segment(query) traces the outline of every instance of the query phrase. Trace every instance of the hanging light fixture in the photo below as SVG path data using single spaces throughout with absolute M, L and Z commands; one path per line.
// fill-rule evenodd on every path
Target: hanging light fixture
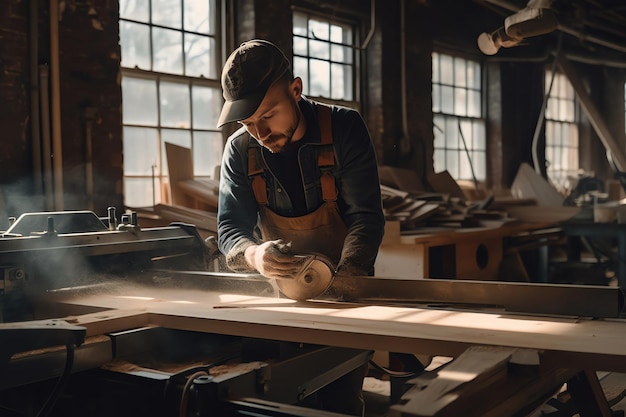
M 559 25 L 551 5 L 551 0 L 530 0 L 527 4 L 525 8 L 506 18 L 504 22 L 504 26 L 490 33 L 485 32 L 480 34 L 477 41 L 479 49 L 486 55 L 493 55 L 497 53 L 501 47 L 509 48 L 519 45 L 524 39 L 549 33 L 555 31 Z

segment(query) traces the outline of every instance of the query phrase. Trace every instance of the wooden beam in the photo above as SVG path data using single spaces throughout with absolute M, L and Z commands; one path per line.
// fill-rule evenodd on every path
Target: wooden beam
M 176 329 L 343 347 L 456 357 L 471 345 L 515 347 L 540 350 L 554 366 L 584 368 L 621 372 L 626 371 L 626 323 L 622 320 L 595 320 L 576 317 L 520 315 L 435 308 L 398 307 L 317 301 L 302 302 L 281 298 L 258 297 L 198 290 L 121 285 L 117 283 L 103 294 L 66 296 L 56 301 L 68 304 L 150 313 L 143 323 Z
M 558 54 L 557 61 L 560 69 L 566 75 L 573 87 L 583 110 L 589 119 L 596 133 L 602 142 L 606 150 L 610 152 L 617 169 L 622 172 L 626 171 L 626 158 L 624 154 L 623 148 L 614 138 L 601 114 L 593 101 L 576 69 L 569 62 L 564 56 Z

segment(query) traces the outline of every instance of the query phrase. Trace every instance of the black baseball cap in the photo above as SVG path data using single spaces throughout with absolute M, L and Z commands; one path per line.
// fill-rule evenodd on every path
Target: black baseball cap
M 290 67 L 290 62 L 279 48 L 269 41 L 258 39 L 254 39 L 242 43 L 229 57 L 224 66 L 221 77 L 221 83 L 225 102 L 222 108 L 218 121 L 217 128 L 227 123 L 246 119 L 254 113 L 262 101 L 270 86 L 288 71 Z

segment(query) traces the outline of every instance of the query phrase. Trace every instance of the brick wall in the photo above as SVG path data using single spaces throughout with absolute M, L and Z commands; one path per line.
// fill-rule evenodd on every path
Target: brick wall
M 39 148 L 42 152 L 47 148 L 40 142 L 50 136 L 45 130 L 46 124 L 31 125 L 41 107 L 36 101 L 46 96 L 39 90 L 40 78 L 31 74 L 31 64 L 50 67 L 50 17 L 49 1 L 38 0 L 32 1 L 7 0 L 0 15 L 0 119 L 2 134 L 0 142 L 0 184 L 2 191 L 0 205 L 0 230 L 4 228 L 2 218 L 24 212 L 57 209 L 92 209 L 101 215 L 106 214 L 106 208 L 110 205 L 122 208 L 122 149 L 120 77 L 119 73 L 118 10 L 117 1 L 96 2 L 76 0 L 62 3 L 66 6 L 59 10 L 59 47 L 61 135 L 63 150 L 63 193 L 62 208 L 45 198 L 45 190 L 53 181 L 46 181 L 44 158 L 51 160 L 49 155 L 34 156 Z M 93 126 L 91 130 L 93 149 L 90 162 L 86 152 L 87 134 L 85 115 L 93 113 Z M 92 163 L 94 180 L 92 200 L 87 194 L 86 167 L 88 162 Z M 31 11 L 37 24 L 35 35 L 31 35 Z M 36 48 L 31 60 L 31 46 Z

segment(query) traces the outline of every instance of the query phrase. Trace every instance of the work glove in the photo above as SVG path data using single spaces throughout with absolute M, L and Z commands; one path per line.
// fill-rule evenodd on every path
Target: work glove
M 293 279 L 301 270 L 305 262 L 306 258 L 299 256 L 295 256 L 291 251 L 290 244 L 280 240 L 267 241 L 259 245 L 253 245 L 247 248 L 245 252 L 245 256 L 248 263 L 258 271 L 262 275 L 268 278 L 279 279 Z

